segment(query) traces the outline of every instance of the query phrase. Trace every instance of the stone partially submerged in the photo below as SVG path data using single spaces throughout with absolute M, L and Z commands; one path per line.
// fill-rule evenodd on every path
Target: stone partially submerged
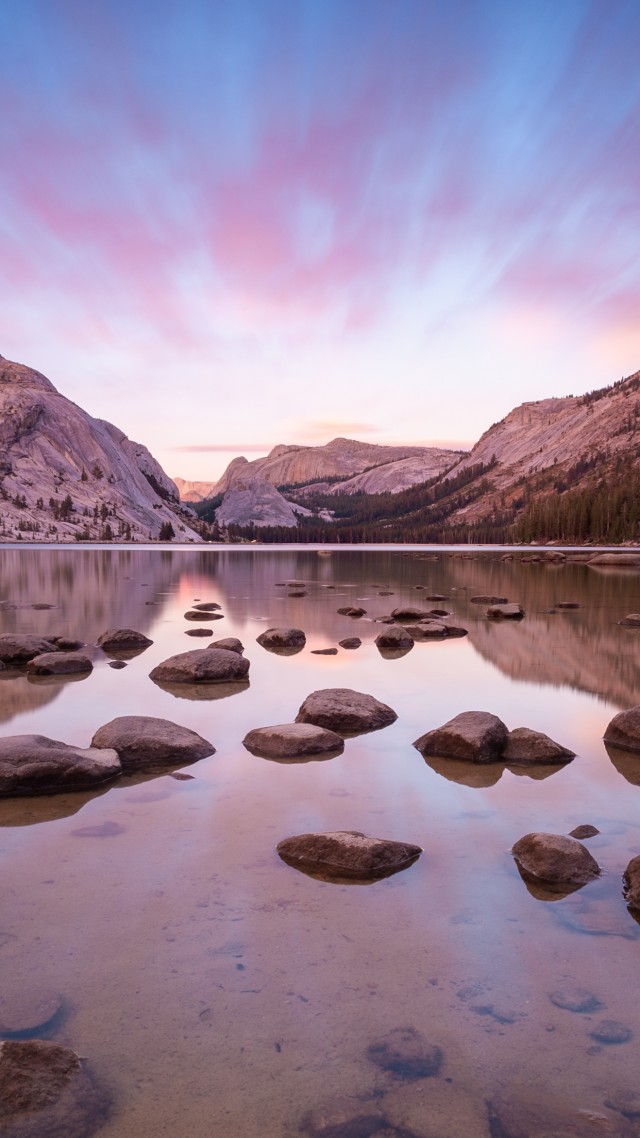
M 509 603 L 505 604 L 496 604 L 488 606 L 486 615 L 489 620 L 520 620 L 524 618 L 525 614 L 524 610 L 521 605 L 514 603 Z
M 105 1122 L 108 1110 L 107 1098 L 95 1085 L 78 1055 L 68 1048 L 53 1042 L 38 1040 L 6 1041 L 0 1044 L 0 1133 L 3 1138 L 88 1138 Z
M 412 1080 L 432 1077 L 438 1074 L 444 1058 L 442 1050 L 439 1046 L 430 1044 L 422 1034 L 413 1027 L 400 1027 L 392 1029 L 385 1037 L 367 1047 L 368 1058 L 380 1068 L 404 1079 Z
M 477 711 L 462 712 L 441 726 L 426 733 L 414 742 L 414 746 L 425 756 L 436 756 L 483 763 L 501 761 L 507 743 L 508 733 L 506 725 L 496 716 L 487 712 Z
M 55 652 L 59 650 L 58 646 L 52 640 L 31 634 L 4 633 L 0 635 L 0 662 L 10 665 L 20 665 L 42 654 Z
M 504 762 L 508 764 L 548 764 L 552 765 L 569 763 L 575 757 L 575 753 L 557 743 L 544 733 L 522 727 L 514 729 L 509 732 L 506 746 L 503 755 Z
M 107 631 L 99 636 L 96 642 L 97 646 L 102 648 L 105 652 L 120 651 L 140 651 L 150 646 L 154 642 L 139 631 L 131 629 L 113 629 Z
M 344 748 L 344 742 L 341 736 L 332 731 L 307 723 L 298 722 L 257 728 L 248 732 L 243 741 L 243 745 L 252 753 L 265 757 L 277 759 L 292 759 L 309 756 L 320 756 L 340 753 Z
M 170 765 L 177 766 L 196 761 L 214 753 L 214 746 L 192 730 L 164 719 L 144 716 L 122 716 L 114 719 L 97 730 L 92 739 L 91 746 L 100 749 L 105 748 L 117 752 L 124 771 L 143 770 Z
M 295 628 L 285 628 L 275 627 L 267 629 L 257 637 L 257 642 L 266 649 L 276 651 L 284 649 L 293 649 L 300 650 L 306 644 L 306 636 L 303 630 Z
M 625 899 L 627 903 L 628 908 L 635 913 L 640 914 L 640 854 L 630 860 L 623 875 L 623 886 Z
M 330 688 L 312 692 L 303 702 L 296 717 L 296 722 L 310 723 L 341 733 L 358 733 L 380 729 L 389 725 L 397 719 L 397 714 L 388 706 L 370 695 L 345 688 Z
M 91 789 L 120 775 L 122 770 L 120 760 L 115 750 L 83 749 L 39 735 L 21 735 L 0 738 L 0 797 L 9 797 L 61 793 L 70 791 Z
M 404 627 L 397 625 L 390 625 L 380 632 L 375 639 L 375 643 L 378 649 L 394 651 L 408 650 L 414 646 L 414 639 L 410 632 Z
M 94 668 L 90 658 L 78 652 L 55 651 L 44 653 L 33 658 L 27 663 L 26 670 L 28 675 L 40 676 L 61 675 L 73 675 L 90 673 Z
M 513 847 L 512 853 L 522 872 L 526 875 L 539 881 L 553 885 L 579 887 L 598 877 L 601 871 L 599 865 L 584 845 L 576 839 L 562 835 L 533 832 L 522 837 Z
M 605 731 L 604 742 L 609 745 L 624 750 L 640 753 L 640 706 L 636 706 L 630 709 L 619 712 L 610 721 Z
M 197 649 L 172 656 L 155 667 L 150 673 L 150 678 L 156 683 L 183 684 L 214 684 L 248 679 L 249 661 L 234 651 L 211 647 L 203 649 Z
M 303 834 L 283 840 L 277 845 L 277 853 L 286 863 L 311 875 L 334 880 L 344 879 L 365 882 L 381 879 L 408 867 L 420 856 L 422 849 L 416 845 L 384 839 L 371 838 L 358 831 Z

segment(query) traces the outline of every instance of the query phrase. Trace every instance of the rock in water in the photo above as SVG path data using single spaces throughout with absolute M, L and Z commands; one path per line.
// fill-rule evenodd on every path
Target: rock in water
M 509 619 L 514 620 L 521 620 L 525 615 L 524 609 L 519 604 L 511 603 L 509 604 L 499 604 L 489 606 L 486 614 L 488 619 L 493 620 Z
M 233 651 L 208 647 L 204 649 L 190 651 L 172 656 L 155 667 L 150 673 L 150 677 L 154 682 L 167 683 L 221 683 L 234 680 L 248 680 L 250 661 Z
M 622 711 L 615 715 L 607 726 L 604 737 L 605 743 L 628 751 L 640 752 L 640 706 L 636 706 L 630 709 Z
M 508 597 L 485 595 L 477 595 L 470 598 L 470 603 L 488 605 L 501 605 L 508 604 Z
M 488 1104 L 489 1118 L 489 1133 L 496 1138 L 624 1138 L 630 1138 L 630 1132 L 619 1128 L 616 1119 L 606 1112 L 586 1109 L 583 1102 L 578 1100 L 573 1107 L 565 1094 L 556 1099 L 547 1086 L 521 1088 L 516 1082 L 506 1090 L 498 1093 Z
M 76 1053 L 56 1043 L 37 1040 L 25 1041 L 6 1041 L 0 1045 L 0 1133 L 3 1138 L 87 1138 L 105 1122 L 108 1104 L 105 1096 L 97 1089 Z
M 57 652 L 58 647 L 53 641 L 31 634 L 23 634 L 5 633 L 0 635 L 0 661 L 9 664 L 22 664 L 41 654 Z
M 245 648 L 239 639 L 233 637 L 229 637 L 214 641 L 208 646 L 211 649 L 216 648 L 234 652 L 242 656 Z
M 99 636 L 96 642 L 97 646 L 101 647 L 105 652 L 114 651 L 121 651 L 140 650 L 149 646 L 154 642 L 143 634 L 135 630 L 129 629 L 116 629 L 114 630 L 109 630 Z
M 577 840 L 568 836 L 534 832 L 523 836 L 513 847 L 512 854 L 524 873 L 540 881 L 560 885 L 581 886 L 596 878 L 601 872 L 598 864 L 588 850 Z
M 120 759 L 124 771 L 131 771 L 169 765 L 178 766 L 198 760 L 214 753 L 215 749 L 209 742 L 192 730 L 164 719 L 142 716 L 123 716 L 115 719 L 98 729 L 91 742 L 92 747 L 114 750 Z
M 306 723 L 292 723 L 253 729 L 244 737 L 243 744 L 252 753 L 271 758 L 291 758 L 341 752 L 344 748 L 344 741 L 337 733 Z
M 63 1010 L 63 1002 L 61 996 L 52 989 L 34 988 L 30 985 L 24 990 L 7 990 L 0 997 L 0 1038 L 24 1039 L 49 1033 Z
M 357 637 L 349 637 L 339 641 L 339 646 L 345 649 L 352 650 L 356 649 L 360 647 L 362 643 L 361 639 Z
M 85 655 L 75 652 L 56 651 L 42 654 L 32 658 L 27 664 L 27 674 L 38 676 L 86 674 L 93 670 L 92 661 Z
M 570 762 L 575 757 L 575 753 L 555 742 L 546 734 L 525 728 L 517 728 L 509 732 L 503 759 L 506 764 L 561 764 Z
M 636 855 L 628 864 L 623 876 L 623 886 L 625 899 L 630 910 L 636 913 L 640 913 L 640 855 Z
M 285 839 L 278 844 L 277 851 L 281 858 L 290 865 L 310 874 L 332 879 L 346 879 L 365 882 L 383 878 L 410 866 L 420 855 L 423 850 L 419 846 L 390 840 L 371 838 L 357 831 L 305 834 Z
M 394 1028 L 384 1038 L 368 1047 L 367 1052 L 369 1059 L 382 1069 L 403 1078 L 412 1080 L 438 1075 L 443 1059 L 443 1053 L 440 1047 L 429 1044 L 421 1033 L 413 1027 Z
M 296 722 L 311 723 L 340 733 L 363 732 L 380 729 L 397 720 L 397 714 L 388 706 L 370 695 L 343 688 L 320 689 L 312 693 L 304 700 L 296 717 Z
M 266 649 L 276 649 L 299 648 L 304 646 L 306 642 L 306 637 L 303 630 L 295 628 L 274 628 L 267 629 L 257 637 L 257 642 Z
M 508 737 L 506 725 L 496 716 L 490 713 L 478 711 L 462 712 L 440 727 L 428 732 L 415 741 L 414 746 L 425 756 L 429 755 L 463 760 L 481 763 L 502 761 Z
M 378 649 L 397 650 L 408 649 L 414 646 L 414 638 L 408 630 L 400 626 L 392 625 L 383 630 L 375 639 L 375 643 Z
M 624 627 L 634 627 L 632 628 L 640 627 L 640 614 L 636 613 L 628 614 L 625 617 L 618 621 L 618 624 Z
M 0 740 L 0 797 L 26 796 L 40 794 L 49 794 L 89 789 L 111 780 L 121 774 L 122 766 L 115 750 L 82 749 L 38 735 L 8 736 Z

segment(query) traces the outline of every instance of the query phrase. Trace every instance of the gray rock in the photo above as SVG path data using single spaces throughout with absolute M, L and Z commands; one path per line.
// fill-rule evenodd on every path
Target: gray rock
M 244 737 L 243 744 L 250 752 L 271 758 L 293 758 L 311 755 L 320 755 L 333 752 L 341 752 L 344 747 L 344 741 L 340 736 L 332 731 L 307 723 L 292 723 L 253 729 Z
M 525 614 L 524 610 L 521 605 L 514 603 L 508 604 L 498 604 L 489 606 L 486 614 L 488 619 L 495 620 L 508 619 L 515 620 L 519 620 L 523 618 Z
M 157 665 L 150 673 L 150 678 L 155 682 L 182 684 L 221 683 L 248 679 L 249 661 L 235 652 L 208 647 L 177 654 Z
M 387 705 L 377 700 L 371 695 L 344 688 L 331 688 L 314 691 L 303 701 L 295 721 L 311 723 L 342 733 L 361 732 L 380 729 L 396 721 L 397 714 Z
M 569 984 L 550 993 L 549 999 L 557 1007 L 577 1013 L 590 1014 L 602 1009 L 603 1004 L 593 993 L 586 989 Z
M 372 1044 L 367 1048 L 367 1057 L 380 1068 L 404 1079 L 414 1080 L 437 1075 L 443 1062 L 443 1053 L 440 1047 L 428 1043 L 424 1036 L 413 1027 L 394 1028 L 379 1041 Z
M 267 629 L 257 637 L 257 642 L 266 649 L 300 648 L 305 645 L 306 641 L 305 633 L 300 629 L 275 627 Z
M 353 650 L 359 648 L 362 644 L 361 638 L 356 637 L 349 637 L 339 641 L 339 646 L 344 649 Z
M 508 603 L 508 597 L 485 595 L 477 595 L 470 598 L 470 603 L 488 605 L 503 605 Z
M 640 614 L 636 613 L 632 613 L 625 616 L 625 617 L 618 621 L 618 624 L 624 627 L 640 627 Z
M 60 793 L 73 790 L 89 789 L 116 778 L 121 772 L 121 763 L 114 750 L 81 749 L 40 735 L 20 735 L 0 738 L 0 797 L 8 797 Z
M 77 674 L 90 673 L 93 669 L 92 661 L 86 656 L 76 652 L 68 652 L 59 651 L 45 653 L 32 658 L 27 664 L 27 674 L 39 676 Z
M 608 1044 L 622 1044 L 630 1041 L 633 1037 L 633 1031 L 629 1026 L 615 1020 L 606 1019 L 599 1022 L 593 1030 L 589 1033 L 591 1037 L 599 1043 Z
M 374 642 L 379 649 L 407 649 L 413 647 L 414 643 L 414 639 L 410 632 L 404 627 L 395 625 L 391 625 L 379 633 Z
M 534 832 L 524 836 L 513 846 L 512 853 L 522 871 L 527 875 L 540 881 L 558 885 L 581 886 L 596 878 L 601 872 L 598 864 L 587 849 L 577 840 L 568 836 Z
M 424 755 L 430 755 L 482 763 L 502 761 L 508 735 L 507 726 L 496 716 L 480 710 L 461 713 L 441 726 L 426 733 L 413 744 Z
M 209 646 L 210 649 L 216 648 L 234 652 L 240 655 L 242 655 L 244 651 L 244 647 L 239 639 L 233 637 L 229 637 L 218 640 L 212 642 Z
M 26 1041 L 6 1041 L 0 1045 L 0 1132 L 3 1138 L 88 1138 L 105 1122 L 108 1106 L 106 1096 L 94 1084 L 78 1055 L 68 1048 L 53 1042 L 30 1040 Z
M 629 909 L 636 913 L 640 913 L 640 854 L 630 860 L 623 875 L 623 888 L 625 899 Z
M 277 845 L 277 852 L 286 863 L 310 874 L 334 879 L 349 879 L 357 881 L 373 881 L 393 874 L 411 865 L 419 856 L 422 851 L 420 846 L 390 840 L 371 838 L 358 831 L 305 834 L 283 840 Z
M 582 840 L 598 835 L 600 832 L 595 826 L 588 824 L 577 825 L 570 833 L 569 836 Z
M 135 630 L 129 629 L 113 629 L 105 632 L 97 639 L 96 644 L 105 651 L 118 651 L 141 650 L 149 646 L 154 642 L 143 634 Z
M 604 738 L 605 743 L 623 750 L 640 752 L 640 706 L 636 706 L 630 709 L 619 712 L 610 721 L 605 731 Z
M 33 634 L 23 634 L 5 633 L 0 635 L 0 661 L 9 664 L 22 664 L 39 655 L 56 651 L 58 646 L 52 641 Z
M 503 759 L 506 764 L 564 764 L 569 762 L 575 757 L 575 753 L 555 742 L 546 734 L 526 728 L 517 728 L 509 732 Z
M 124 771 L 140 770 L 169 765 L 178 766 L 198 760 L 214 753 L 215 749 L 209 742 L 192 730 L 164 719 L 142 716 L 122 716 L 114 719 L 97 730 L 92 739 L 90 746 L 101 749 L 106 748 L 117 752 Z
M 430 619 L 425 619 L 416 624 L 407 624 L 403 626 L 406 632 L 411 636 L 413 640 L 438 639 L 445 639 L 449 634 L 449 629 L 444 623 Z

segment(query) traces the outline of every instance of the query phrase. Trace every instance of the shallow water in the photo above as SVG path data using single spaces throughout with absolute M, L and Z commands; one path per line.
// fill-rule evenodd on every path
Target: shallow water
M 0 802 L 0 849 L 3 871 L 0 941 L 2 988 L 15 991 L 45 986 L 61 993 L 66 1005 L 53 1037 L 77 1049 L 114 1096 L 104 1138 L 229 1138 L 297 1134 L 306 1113 L 346 1098 L 355 1116 L 374 1100 L 393 1122 L 426 1138 L 489 1138 L 484 1101 L 506 1087 L 532 1087 L 568 1106 L 601 1112 L 610 1095 L 637 1088 L 639 930 L 622 899 L 621 874 L 639 851 L 640 757 L 606 754 L 601 735 L 614 712 L 640 702 L 639 633 L 616 623 L 640 607 L 640 574 L 631 570 L 507 562 L 485 555 L 357 551 L 183 550 L 0 550 L 0 598 L 19 607 L 0 612 L 0 630 L 67 634 L 91 642 L 108 627 L 134 627 L 152 637 L 154 645 L 116 672 L 96 648 L 94 673 L 80 681 L 35 682 L 19 674 L 0 679 L 1 734 L 39 733 L 86 747 L 96 728 L 117 715 L 146 714 L 172 719 L 211 739 L 217 753 L 185 769 L 188 781 L 166 775 L 123 781 L 101 792 Z M 373 694 L 397 710 L 398 721 L 382 731 L 348 740 L 341 757 L 292 765 L 257 758 L 241 746 L 249 728 L 292 721 L 305 695 L 321 687 L 350 687 Z M 508 724 L 542 730 L 578 753 L 569 767 L 527 775 L 451 762 L 428 765 L 411 745 L 419 735 L 463 710 L 491 710 Z M 420 844 L 424 855 L 405 872 L 368 886 L 331 884 L 307 877 L 279 861 L 274 846 L 291 833 L 342 828 Z M 186 636 L 184 615 L 195 599 L 220 602 L 225 618 L 212 623 L 214 637 L 239 636 L 251 661 L 250 687 L 220 699 L 180 699 L 153 684 L 147 673 L 167 656 L 208 643 Z M 549 901 L 531 895 L 508 854 L 515 840 L 533 829 L 562 833 L 588 821 L 602 832 L 586 843 L 605 871 L 601 879 L 568 897 Z M 371 619 L 405 603 L 448 608 L 470 636 L 446 642 L 419 643 L 401 659 L 383 659 L 372 642 L 381 628 Z M 445 1053 L 440 1076 L 415 1084 L 379 1071 L 366 1050 L 394 1027 L 414 1026 Z M 273 624 L 304 628 L 308 645 L 296 656 L 275 656 L 254 643 L 258 633 Z M 477 593 L 501 594 L 524 605 L 523 622 L 492 624 L 469 598 Z M 587 1015 L 555 1006 L 549 994 L 570 983 L 593 992 L 602 1008 Z M 635 1036 L 625 1044 L 603 1044 L 591 1036 L 603 1019 L 621 1021 Z M 351 634 L 362 637 L 363 647 L 331 657 L 311 654 Z M 360 621 L 337 615 L 337 608 L 356 602 L 368 611 Z M 544 611 L 560 600 L 577 600 L 581 608 L 552 615 Z M 293 597 L 277 582 L 304 580 L 306 596 Z

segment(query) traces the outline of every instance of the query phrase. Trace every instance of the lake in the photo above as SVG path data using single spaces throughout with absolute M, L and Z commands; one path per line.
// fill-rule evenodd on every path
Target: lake
M 639 1133 L 618 1108 L 637 1087 L 640 930 L 622 899 L 622 870 L 640 850 L 640 756 L 606 751 L 602 733 L 615 712 L 640 703 L 640 633 L 616 623 L 627 613 L 640 611 L 640 573 L 633 569 L 536 562 L 465 550 L 193 549 L 0 549 L 0 598 L 17 606 L 0 611 L 0 630 L 70 635 L 91 644 L 108 628 L 135 627 L 154 643 L 119 671 L 94 647 L 94 671 L 83 680 L 36 680 L 11 672 L 0 677 L 1 734 L 35 733 L 87 747 L 96 729 L 117 715 L 155 715 L 192 728 L 212 742 L 217 753 L 182 770 L 193 778 L 129 777 L 102 791 L 0 801 L 0 845 L 3 869 L 0 951 L 3 991 L 54 990 L 64 1001 L 51 1037 L 76 1049 L 113 1099 L 103 1138 L 266 1138 L 303 1133 L 324 1138 L 367 1138 L 371 1133 L 402 1138 L 526 1138 L 517 1113 L 531 1094 L 563 1135 Z M 249 754 L 241 740 L 252 727 L 292 722 L 305 695 L 324 687 L 351 687 L 389 703 L 399 718 L 384 730 L 348 739 L 340 757 L 302 763 L 274 762 Z M 567 767 L 522 771 L 423 758 L 412 745 L 418 736 L 464 710 L 492 711 L 508 725 L 544 731 L 578 755 Z M 316 880 L 283 863 L 274 851 L 279 840 L 299 832 L 353 830 L 419 844 L 425 852 L 408 870 L 366 886 Z M 251 663 L 249 686 L 234 694 L 180 699 L 149 680 L 151 668 L 171 654 L 207 645 L 187 636 L 184 614 L 196 600 L 218 602 L 225 617 L 212 625 L 214 637 L 238 636 Z M 567 897 L 549 897 L 526 886 L 509 851 L 530 830 L 564 834 L 585 822 L 601 831 L 585 843 L 604 871 L 599 879 Z M 438 594 L 468 637 L 418 644 L 402 658 L 383 658 L 372 641 L 382 628 L 373 619 L 403 604 L 434 607 L 425 597 Z M 442 1066 L 434 1077 L 417 1079 L 380 1069 L 368 1051 L 395 1029 L 410 1027 L 443 1052 Z M 273 625 L 299 627 L 307 634 L 306 648 L 294 655 L 275 655 L 255 643 L 260 632 Z M 522 622 L 490 622 L 474 594 L 501 594 L 524 605 Z M 363 647 L 328 657 L 311 653 L 358 635 Z M 594 997 L 586 1012 L 561 1006 L 576 987 Z M 486 1103 L 513 1103 L 512 1123 L 488 1118 Z M 360 620 L 338 615 L 337 608 L 356 603 L 367 611 Z M 582 1111 L 579 1129 L 563 1129 L 564 1112 Z M 627 1029 L 625 1042 L 610 1042 L 609 1020 Z M 545 611 L 564 599 L 581 607 L 552 614 Z M 303 596 L 290 596 L 289 579 L 304 582 Z

